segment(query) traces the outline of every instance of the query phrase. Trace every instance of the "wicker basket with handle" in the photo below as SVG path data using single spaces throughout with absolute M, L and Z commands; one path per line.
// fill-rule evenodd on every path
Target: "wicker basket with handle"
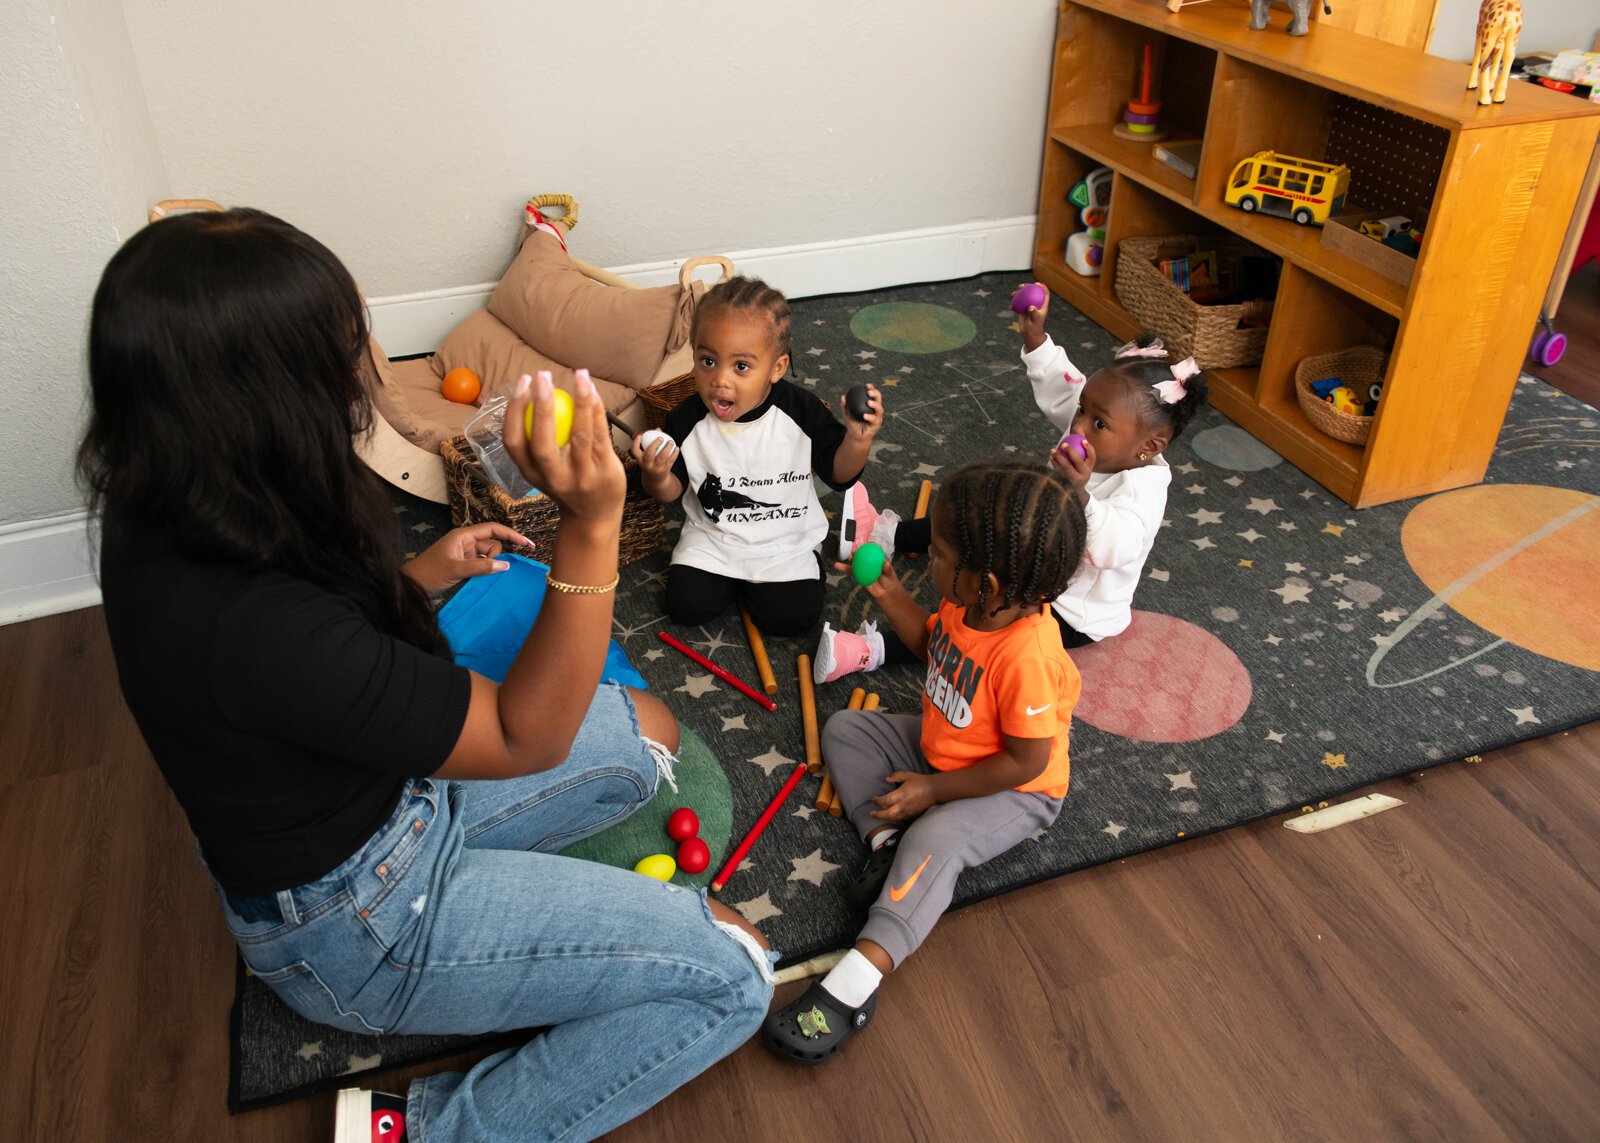
M 484 521 L 496 521 L 506 525 L 537 544 L 539 553 L 549 554 L 560 514 L 555 502 L 547 496 L 514 499 L 486 474 L 463 436 L 442 442 L 440 451 L 445 469 L 453 524 L 457 527 Z M 663 506 L 643 491 L 637 462 L 624 455 L 627 484 L 619 549 L 619 564 L 625 566 L 659 551 L 664 532 Z
M 1375 417 L 1345 413 L 1316 396 L 1311 387 L 1313 382 L 1334 376 L 1363 399 L 1372 384 L 1383 381 L 1387 370 L 1388 355 L 1380 349 L 1368 346 L 1358 346 L 1300 360 L 1295 371 L 1295 391 L 1300 408 L 1310 422 L 1321 432 L 1350 444 L 1365 445 Z
M 1255 300 L 1236 304 L 1207 306 L 1199 304 L 1162 273 L 1157 262 L 1165 251 L 1177 256 L 1202 250 L 1214 250 L 1220 263 L 1235 261 L 1241 255 L 1260 255 L 1263 251 L 1233 236 L 1220 234 L 1202 237 L 1191 235 L 1123 238 L 1116 247 L 1115 294 L 1121 305 L 1145 328 L 1159 335 L 1177 357 L 1193 356 L 1204 368 L 1226 368 L 1260 363 L 1268 336 L 1264 319 L 1270 311 L 1270 303 Z
M 649 426 L 658 429 L 663 427 L 667 413 L 696 391 L 694 374 L 690 373 L 677 378 L 637 391 Z

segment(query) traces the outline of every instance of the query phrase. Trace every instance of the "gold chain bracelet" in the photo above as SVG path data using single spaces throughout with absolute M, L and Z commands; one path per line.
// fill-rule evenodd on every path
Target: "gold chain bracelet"
M 583 585 L 567 583 L 547 576 L 546 583 L 548 587 L 557 591 L 568 594 L 589 595 L 605 594 L 614 590 L 618 585 L 620 578 L 620 574 L 604 585 Z

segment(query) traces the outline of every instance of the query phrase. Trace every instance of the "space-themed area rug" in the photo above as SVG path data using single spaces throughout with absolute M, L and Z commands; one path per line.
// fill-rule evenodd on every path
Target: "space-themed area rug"
M 1206 409 L 1165 454 L 1174 469 L 1164 523 L 1143 573 L 1129 630 L 1072 654 L 1085 680 L 1072 731 L 1070 790 L 1056 824 L 959 880 L 955 907 L 1062 874 L 1318 802 L 1399 775 L 1600 718 L 1600 445 L 1600 413 L 1525 375 L 1517 384 L 1494 458 L 1482 485 L 1355 511 L 1215 411 Z M 793 377 L 830 402 L 860 380 L 882 386 L 887 420 L 863 477 L 875 504 L 910 516 L 920 486 L 976 459 L 1045 457 L 1058 435 L 1033 405 L 1008 296 L 1028 275 L 1018 272 L 793 303 Z M 737 613 L 694 630 L 668 626 L 662 612 L 665 574 L 682 513 L 671 505 L 663 550 L 622 570 L 612 636 L 686 729 L 695 782 L 676 795 L 664 789 L 638 819 L 586 843 L 585 856 L 629 867 L 652 852 L 673 852 L 662 823 L 677 804 L 697 809 L 713 864 L 679 883 L 704 885 L 805 755 L 795 656 L 815 653 L 816 635 L 765 640 L 779 688 L 772 713 L 657 639 L 663 629 L 751 685 L 760 685 Z M 804 778 L 718 896 L 760 927 L 788 963 L 850 945 L 858 926 L 840 891 L 865 854 L 852 826 L 815 808 L 819 779 Z M 235 1107 L 255 1106 L 348 1075 L 457 1050 L 461 1038 L 358 1038 L 300 1021 L 255 981 L 242 978 L 235 1014 Z M 922 669 L 904 665 L 816 688 L 820 719 L 844 707 L 854 685 L 880 695 L 881 710 L 918 712 Z M 1118 340 L 1055 298 L 1047 328 L 1086 373 L 1110 362 Z M 394 493 L 408 547 L 421 550 L 450 527 L 447 509 Z M 824 618 L 849 629 L 875 614 L 864 588 L 830 575 Z M 895 557 L 900 578 L 927 606 L 936 601 L 924 559 Z M 825 509 L 836 514 L 841 496 L 822 490 Z

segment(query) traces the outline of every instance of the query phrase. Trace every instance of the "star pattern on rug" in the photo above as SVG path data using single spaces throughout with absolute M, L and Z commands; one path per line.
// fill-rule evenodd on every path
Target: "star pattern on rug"
M 1347 767 L 1346 755 L 1342 753 L 1336 754 L 1325 752 L 1321 761 L 1321 764 L 1331 769 L 1339 769 Z
M 717 692 L 715 676 L 708 674 L 686 675 L 684 685 L 675 688 L 675 692 L 687 693 L 691 698 L 699 699 L 708 694 L 713 694 Z
M 761 767 L 766 775 L 770 775 L 780 768 L 791 768 L 798 764 L 798 760 L 787 756 L 782 753 L 774 746 L 767 753 L 757 756 L 748 758 L 747 761 Z
M 749 923 L 758 925 L 763 921 L 782 916 L 784 912 L 771 901 L 770 891 L 764 891 L 757 897 L 741 902 L 732 903 L 732 907 L 744 917 Z
M 1310 587 L 1303 584 L 1296 584 L 1291 581 L 1286 581 L 1280 588 L 1271 589 L 1273 593 L 1280 595 L 1285 605 L 1294 603 L 1307 602 L 1310 594 Z
M 1540 724 L 1541 720 L 1536 717 L 1531 705 L 1523 708 L 1506 708 L 1508 712 L 1515 716 L 1515 725 Z
M 1184 789 L 1197 789 L 1192 777 L 1192 771 L 1185 771 L 1177 774 L 1165 774 L 1164 777 L 1171 783 L 1169 792 Z
M 793 869 L 787 880 L 803 880 L 815 885 L 821 885 L 824 878 L 833 871 L 839 869 L 839 865 L 829 862 L 823 858 L 820 847 L 804 858 L 790 858 Z
M 1104 828 L 1100 831 L 1109 835 L 1114 839 L 1119 838 L 1121 834 L 1125 831 L 1127 827 L 1112 820 L 1108 819 Z

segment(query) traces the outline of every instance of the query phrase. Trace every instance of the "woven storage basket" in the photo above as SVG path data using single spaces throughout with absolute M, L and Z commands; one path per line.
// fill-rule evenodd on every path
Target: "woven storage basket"
M 1267 339 L 1267 328 L 1241 328 L 1242 320 L 1258 317 L 1265 311 L 1261 301 L 1211 306 L 1199 305 L 1162 273 L 1156 261 L 1162 250 L 1215 250 L 1220 261 L 1230 261 L 1243 254 L 1263 254 L 1260 249 L 1229 234 L 1206 237 L 1191 235 L 1123 238 L 1116 247 L 1115 294 L 1123 306 L 1143 327 L 1159 335 L 1177 358 L 1193 356 L 1203 368 L 1223 368 L 1256 364 L 1261 360 Z
M 1371 385 L 1384 379 L 1388 362 L 1387 353 L 1373 347 L 1359 346 L 1300 360 L 1295 371 L 1295 391 L 1301 410 L 1319 431 L 1350 444 L 1365 445 L 1374 417 L 1347 414 L 1318 398 L 1310 387 L 1314 381 L 1336 376 L 1359 395 L 1365 394 Z
M 694 375 L 691 373 L 638 391 L 638 395 L 644 406 L 644 411 L 649 428 L 663 429 L 666 416 L 670 411 L 696 391 Z
M 505 490 L 487 477 L 464 437 L 459 436 L 441 443 L 440 454 L 445 468 L 453 525 L 459 527 L 483 521 L 501 522 L 537 544 L 540 552 L 549 553 L 559 518 L 559 509 L 548 495 L 514 500 Z M 664 532 L 663 506 L 643 492 L 637 461 L 625 456 L 623 461 L 627 474 L 627 489 L 622 520 L 619 562 L 623 567 L 659 550 Z

